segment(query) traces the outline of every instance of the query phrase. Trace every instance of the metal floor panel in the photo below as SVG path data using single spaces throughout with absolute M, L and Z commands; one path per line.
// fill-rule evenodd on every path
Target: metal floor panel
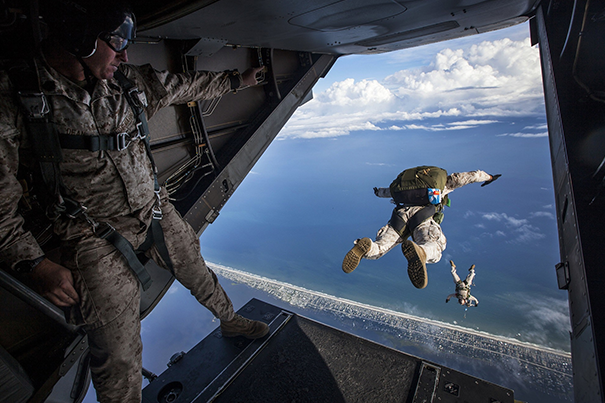
M 424 402 L 463 402 L 510 403 L 514 401 L 513 392 L 507 389 L 355 336 L 281 309 L 275 306 L 253 299 L 238 312 L 244 316 L 270 323 L 271 333 L 263 339 L 251 341 L 244 338 L 223 338 L 218 328 L 146 387 L 143 391 L 143 403 L 183 402 L 259 403 L 274 402 Z

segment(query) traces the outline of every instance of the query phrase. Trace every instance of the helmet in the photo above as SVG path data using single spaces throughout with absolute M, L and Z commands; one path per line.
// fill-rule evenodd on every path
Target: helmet
M 76 56 L 84 58 L 92 56 L 96 52 L 97 39 L 103 40 L 116 52 L 123 51 L 136 36 L 136 19 L 130 8 L 120 1 L 114 0 L 99 1 L 89 0 L 56 0 L 42 2 L 47 8 L 40 11 L 48 27 L 48 36 L 53 39 L 68 51 Z

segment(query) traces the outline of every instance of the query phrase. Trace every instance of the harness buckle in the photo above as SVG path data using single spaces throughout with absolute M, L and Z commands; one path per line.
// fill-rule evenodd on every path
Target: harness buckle
M 153 207 L 152 210 L 152 218 L 155 220 L 160 220 L 163 218 L 163 214 L 160 208 Z
M 86 216 L 85 212 L 87 209 L 85 206 L 70 199 L 66 198 L 65 197 L 64 202 L 65 209 L 64 213 L 68 218 L 74 219 L 82 215 Z
M 135 87 L 132 87 L 127 91 L 128 95 L 131 99 L 136 105 L 136 107 L 142 109 L 148 106 L 148 102 L 144 91 L 139 91 L 139 89 Z
M 129 134 L 125 132 L 120 133 L 115 135 L 116 148 L 119 152 L 125 149 L 130 145 L 131 141 Z
M 108 223 L 104 222 L 99 222 L 97 226 L 93 228 L 93 231 L 97 237 L 104 239 L 105 239 L 110 236 L 114 231 L 115 233 L 115 228 Z
M 142 127 L 142 122 L 140 121 L 136 123 L 137 136 L 134 138 L 137 138 L 141 140 L 144 140 L 147 136 L 146 132 L 145 134 Z
M 153 219 L 160 220 L 163 218 L 163 214 L 161 210 L 161 202 L 160 191 L 158 190 L 154 190 L 155 195 L 157 199 L 155 205 L 152 209 Z
M 18 92 L 21 104 L 27 114 L 30 118 L 37 119 L 43 118 L 44 116 L 50 112 L 49 105 L 44 94 L 40 92 L 36 93 L 33 92 L 31 93 Z

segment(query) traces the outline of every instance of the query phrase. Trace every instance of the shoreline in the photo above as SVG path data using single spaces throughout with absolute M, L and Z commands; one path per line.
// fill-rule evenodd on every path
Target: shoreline
M 384 321 L 379 317 L 368 318 L 391 327 L 395 324 L 392 318 L 410 321 L 420 325 L 445 329 L 491 340 L 527 349 L 538 350 L 544 353 L 556 355 L 564 359 L 571 359 L 571 353 L 553 348 L 511 338 L 440 321 L 416 316 L 409 314 L 388 309 L 365 304 L 348 299 L 333 296 L 324 293 L 306 289 L 298 286 L 268 278 L 211 262 L 207 262 L 208 266 L 219 275 L 233 281 L 242 282 L 249 286 L 266 292 L 279 299 L 301 308 L 319 309 L 321 304 L 313 300 L 321 299 L 325 302 L 330 302 L 330 305 L 321 306 L 322 309 L 348 315 L 352 317 L 361 317 L 360 312 L 354 312 L 352 308 L 374 312 L 379 316 L 389 318 Z M 347 305 L 347 310 L 343 311 L 336 308 L 337 303 Z M 430 332 L 434 338 L 442 338 L 434 332 Z

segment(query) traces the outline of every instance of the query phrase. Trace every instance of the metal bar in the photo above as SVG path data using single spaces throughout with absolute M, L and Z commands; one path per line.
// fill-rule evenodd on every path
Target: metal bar
M 79 329 L 77 326 L 67 323 L 63 312 L 57 307 L 45 299 L 25 285 L 7 273 L 3 270 L 0 270 L 0 285 L 6 290 L 25 302 L 51 319 L 68 331 L 75 334 Z

